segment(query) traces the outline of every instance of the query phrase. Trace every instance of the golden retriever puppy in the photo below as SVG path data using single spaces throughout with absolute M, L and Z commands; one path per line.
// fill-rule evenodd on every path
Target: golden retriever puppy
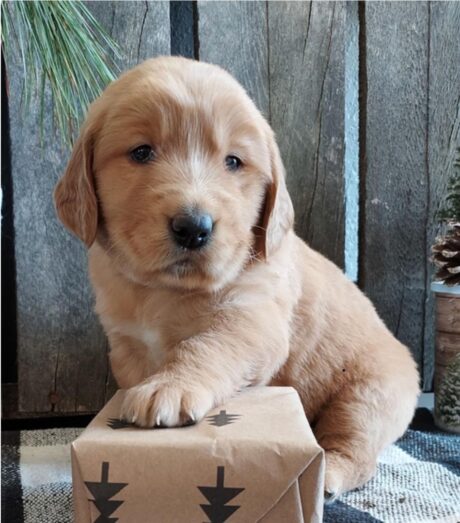
M 413 414 L 419 389 L 417 368 L 408 350 L 391 335 L 366 297 L 332 263 L 306 245 L 293 231 L 293 209 L 285 184 L 284 170 L 273 132 L 240 85 L 219 67 L 174 56 L 149 60 L 121 76 L 91 105 L 66 171 L 55 191 L 56 210 L 63 223 L 89 246 L 90 275 L 96 296 L 96 309 L 109 339 L 111 368 L 120 387 L 128 389 L 121 415 L 140 426 L 176 426 L 199 421 L 208 411 L 247 386 L 262 384 L 290 385 L 298 391 L 317 438 L 326 453 L 326 490 L 332 497 L 362 484 L 372 476 L 379 451 L 403 434 Z

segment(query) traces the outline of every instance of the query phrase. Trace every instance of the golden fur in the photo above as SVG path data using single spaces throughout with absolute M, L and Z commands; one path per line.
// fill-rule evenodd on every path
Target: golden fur
M 89 246 L 90 277 L 96 293 L 96 309 L 110 341 L 112 370 L 119 386 L 128 389 L 121 416 L 142 426 L 162 425 L 174 426 L 200 420 L 210 410 L 246 386 L 261 384 L 291 385 L 298 391 L 319 443 L 326 451 L 326 490 L 333 496 L 366 482 L 374 472 L 377 453 L 404 433 L 413 414 L 419 389 L 417 368 L 408 350 L 391 335 L 368 300 L 335 265 L 307 246 L 293 231 L 293 210 L 284 179 L 284 170 L 272 130 L 241 87 L 230 75 L 218 67 L 181 58 L 162 57 L 145 62 L 116 80 L 91 107 L 66 172 L 55 190 L 56 209 L 63 223 Z M 183 209 L 198 208 L 212 215 L 215 225 L 211 242 L 203 249 L 191 252 L 176 246 L 169 235 L 169 220 Z M 129 151 L 142 144 L 153 145 L 155 160 L 141 165 L 132 161 Z M 224 158 L 231 153 L 242 159 L 243 169 L 232 173 L 226 168 Z

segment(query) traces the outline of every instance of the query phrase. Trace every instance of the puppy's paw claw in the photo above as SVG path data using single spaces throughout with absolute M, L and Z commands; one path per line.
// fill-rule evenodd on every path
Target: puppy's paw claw
M 127 391 L 122 407 L 122 418 L 141 427 L 170 427 L 192 425 L 203 418 L 214 405 L 214 396 L 210 390 L 194 384 L 182 384 L 181 380 L 176 380 L 157 375 Z

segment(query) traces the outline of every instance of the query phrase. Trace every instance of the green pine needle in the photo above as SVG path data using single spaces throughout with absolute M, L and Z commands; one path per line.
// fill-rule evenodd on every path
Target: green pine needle
M 120 58 L 118 47 L 80 0 L 64 1 L 4 1 L 1 6 L 2 22 L 2 48 L 6 56 L 12 60 L 16 53 L 23 64 L 23 107 L 27 109 L 35 95 L 39 100 L 40 129 L 42 133 L 45 107 L 45 86 L 49 84 L 53 99 L 53 115 L 64 142 L 70 145 L 73 141 L 80 122 L 89 105 L 115 77 L 115 66 L 111 56 Z
M 449 181 L 447 189 L 448 194 L 446 198 L 445 207 L 438 214 L 439 220 L 446 222 L 460 222 L 460 147 L 457 150 L 457 156 L 453 164 L 453 174 Z

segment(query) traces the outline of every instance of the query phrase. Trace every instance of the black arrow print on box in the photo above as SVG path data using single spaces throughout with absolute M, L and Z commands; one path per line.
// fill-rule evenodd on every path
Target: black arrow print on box
M 206 417 L 210 424 L 218 427 L 227 425 L 233 423 L 241 418 L 241 415 L 237 414 L 227 414 L 226 410 L 222 410 L 216 415 Z M 107 425 L 114 430 L 128 428 L 138 428 L 135 424 L 127 422 L 118 418 L 109 418 L 107 421 Z M 151 427 L 154 428 L 162 428 L 160 427 Z
M 95 500 L 89 500 L 94 503 L 100 513 L 99 517 L 95 521 L 94 523 L 116 523 L 119 518 L 112 518 L 108 517 L 124 502 L 120 500 L 110 500 L 110 498 L 114 496 L 125 487 L 129 483 L 121 483 L 109 482 L 108 480 L 109 462 L 103 462 L 102 465 L 101 482 L 95 482 L 85 481 L 85 484 Z
M 237 414 L 227 414 L 226 410 L 221 410 L 217 415 L 205 417 L 209 420 L 210 424 L 218 427 L 230 424 L 238 420 L 242 416 Z
M 225 505 L 245 489 L 243 488 L 238 488 L 224 487 L 224 466 L 217 466 L 217 483 L 215 487 L 203 486 L 197 487 L 200 491 L 209 502 L 209 505 L 201 504 L 199 505 L 208 517 L 210 521 L 209 523 L 224 523 L 240 506 L 233 505 L 227 506 Z
M 121 429 L 131 427 L 137 427 L 132 423 L 130 423 L 125 421 L 118 418 L 109 418 L 107 421 L 107 426 L 115 430 L 116 429 Z
M 127 422 L 121 419 L 117 418 L 107 418 L 107 426 L 114 430 L 128 428 L 133 428 L 137 430 L 152 430 L 167 429 L 168 427 L 164 425 L 156 425 L 149 427 L 139 427 L 133 423 Z M 183 427 L 189 427 L 194 425 L 196 423 L 188 423 L 183 425 Z

